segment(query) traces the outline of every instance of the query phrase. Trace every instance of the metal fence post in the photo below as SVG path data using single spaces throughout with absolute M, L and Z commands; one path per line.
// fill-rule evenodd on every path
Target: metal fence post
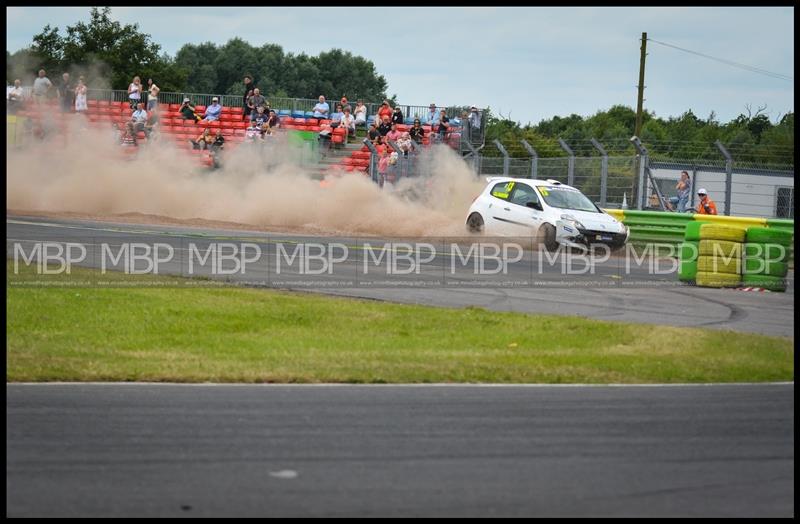
M 510 156 L 499 140 L 495 139 L 493 142 L 498 149 L 504 157 L 503 162 L 503 176 L 509 176 Z
M 608 168 L 608 154 L 599 142 L 595 138 L 591 138 L 592 145 L 599 151 L 602 156 L 601 161 L 601 170 L 600 193 L 600 203 L 601 207 L 605 207 L 607 204 L 607 190 Z
M 566 143 L 562 138 L 558 138 L 558 142 L 561 147 L 568 155 L 568 179 L 567 184 L 573 187 L 574 183 L 574 176 L 575 156 L 573 151 Z
M 373 182 L 378 183 L 378 175 L 376 167 L 377 158 L 378 152 L 373 143 L 366 137 L 362 142 L 369 150 L 371 154 L 370 157 L 369 169 L 369 173 L 370 177 Z
M 538 155 L 534 148 L 524 139 L 521 142 L 523 146 L 530 155 L 531 157 L 531 179 L 537 179 L 538 165 Z
M 725 159 L 726 162 L 725 167 L 726 172 L 725 195 L 725 215 L 730 217 L 731 213 L 732 185 L 732 168 L 733 160 L 731 154 L 718 139 L 715 144 Z
M 638 210 L 642 210 L 645 206 L 644 204 L 646 200 L 645 181 L 645 172 L 647 168 L 648 160 L 648 154 L 647 150 L 643 145 L 638 137 L 634 136 L 631 141 L 636 149 L 639 156 L 638 191 L 638 196 L 636 205 Z

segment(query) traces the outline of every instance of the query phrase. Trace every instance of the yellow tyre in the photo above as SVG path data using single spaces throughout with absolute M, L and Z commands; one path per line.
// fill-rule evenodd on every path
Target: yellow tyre
M 745 239 L 746 231 L 743 229 L 718 225 L 712 224 L 703 224 L 700 229 L 700 240 L 720 240 L 743 243 Z
M 734 242 L 719 240 L 700 240 L 698 247 L 698 252 L 700 256 L 717 256 L 727 258 L 734 257 L 739 259 L 742 255 L 742 248 L 743 244 Z
M 721 257 L 705 256 L 701 255 L 697 261 L 697 268 L 698 272 L 734 274 L 742 274 L 742 265 L 741 258 L 737 257 L 729 259 Z
M 723 287 L 739 287 L 742 278 L 741 275 L 729 273 L 701 272 L 699 270 L 695 278 L 696 285 L 702 287 L 722 288 Z

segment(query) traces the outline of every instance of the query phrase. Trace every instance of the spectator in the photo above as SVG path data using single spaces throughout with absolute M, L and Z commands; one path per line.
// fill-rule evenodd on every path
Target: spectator
M 348 136 L 355 136 L 355 118 L 350 114 L 350 105 L 345 105 L 343 111 L 344 111 L 341 117 L 341 127 L 347 130 Z
M 420 119 L 415 119 L 412 127 L 409 132 L 410 138 L 416 142 L 417 144 L 421 144 L 423 142 L 424 134 L 424 129 L 421 125 Z
M 384 120 L 384 117 L 391 119 L 393 112 L 389 104 L 388 100 L 384 100 L 381 106 L 378 111 L 378 117 L 381 122 Z
M 222 107 L 219 103 L 218 97 L 212 97 L 212 104 L 206 108 L 204 115 L 204 121 L 218 121 L 220 118 L 222 110 Z
M 121 138 L 121 145 L 128 147 L 134 147 L 138 146 L 136 137 L 136 133 L 133 121 L 128 121 L 125 127 L 125 131 Z
M 152 78 L 148 78 L 148 92 L 147 105 L 146 107 L 147 111 L 151 111 L 157 106 L 158 102 L 158 95 L 161 89 L 153 82 Z
M 190 98 L 184 98 L 183 103 L 180 108 L 180 112 L 184 120 L 193 120 L 197 122 L 201 120 L 201 117 L 195 113 L 195 108 L 190 102 Z
M 265 130 L 267 135 L 272 135 L 273 130 L 280 128 L 280 120 L 278 116 L 274 110 L 270 110 L 269 117 L 265 123 Z
M 256 107 L 258 108 L 253 112 L 251 122 L 256 127 L 260 129 L 262 128 L 269 118 L 269 114 L 265 110 L 264 105 Z
M 377 127 L 375 123 L 371 123 L 373 124 L 370 124 L 369 130 L 367 134 L 368 139 L 374 144 L 376 144 L 378 140 L 381 136 L 377 129 Z
M 157 137 L 159 133 L 158 132 L 160 120 L 158 113 L 158 107 L 156 106 L 150 111 L 146 122 L 144 128 L 144 132 L 149 141 L 153 137 Z
M 84 76 L 79 76 L 78 83 L 75 89 L 75 111 L 78 113 L 82 113 L 88 110 L 87 97 L 88 89 L 84 81 Z
M 443 141 L 448 130 L 449 126 L 449 119 L 446 115 L 446 110 L 441 110 L 440 112 L 438 134 L 439 134 L 439 138 Z
M 74 87 L 71 83 L 69 73 L 63 73 L 61 82 L 57 88 L 57 92 L 59 100 L 59 104 L 62 112 L 70 112 L 74 106 Z
M 380 156 L 378 164 L 379 182 L 379 186 L 383 187 L 387 174 L 389 165 L 390 157 L 388 150 L 384 149 L 380 152 Z
M 700 197 L 700 201 L 697 207 L 697 214 L 717 215 L 718 214 L 716 205 L 710 198 L 706 189 L 700 188 L 698 191 L 698 196 Z
M 38 76 L 34 81 L 33 86 L 33 95 L 35 103 L 38 105 L 44 104 L 50 91 L 53 87 L 52 82 L 46 77 L 46 73 L 44 69 L 39 69 Z
M 329 105 L 325 101 L 325 97 L 321 95 L 319 97 L 319 102 L 314 106 L 313 110 L 313 114 L 314 118 L 328 119 L 329 115 Z
M 339 126 L 341 122 L 343 114 L 341 105 L 337 105 L 336 110 L 331 116 L 331 127 L 335 128 Z
M 404 117 L 402 111 L 399 106 L 395 107 L 392 116 L 391 121 L 394 123 L 403 125 L 404 121 Z
M 412 144 L 412 140 L 409 132 L 403 132 L 400 138 L 396 142 L 404 156 L 408 156 L 408 154 L 412 149 L 413 145 Z
M 211 136 L 210 129 L 206 128 L 200 136 L 195 140 L 189 140 L 193 150 L 203 150 L 207 149 L 212 145 L 213 139 Z
M 148 119 L 148 113 L 144 110 L 142 102 L 138 102 L 136 108 L 131 117 L 131 121 L 134 125 L 135 132 L 143 131 L 144 133 L 145 125 Z
M 388 115 L 382 118 L 382 122 L 378 125 L 377 129 L 380 135 L 380 136 L 384 137 L 390 132 L 392 128 L 392 123 L 391 125 Z
M 356 106 L 354 114 L 355 118 L 355 125 L 358 126 L 362 125 L 366 127 L 367 115 L 367 109 L 362 100 L 358 100 Z
M 142 87 L 140 77 L 135 76 L 131 84 L 129 85 L 128 90 L 129 101 L 132 109 L 141 101 L 142 93 Z
M 224 136 L 222 134 L 222 130 L 218 129 L 215 136 L 213 141 L 210 146 L 211 153 L 217 153 L 223 149 L 225 140 Z
M 245 89 L 243 97 L 243 120 L 249 119 L 250 115 L 250 108 L 248 104 L 249 98 L 253 95 L 255 87 L 253 83 L 252 77 L 249 75 L 245 75 L 244 80 Z
M 350 108 L 350 109 L 352 113 L 352 109 L 349 104 L 348 100 L 344 95 L 341 99 L 340 103 L 343 109 L 346 108 Z
M 8 108 L 10 112 L 14 113 L 23 105 L 24 101 L 24 91 L 21 86 L 21 80 L 17 78 L 14 82 L 14 87 L 8 91 L 7 96 L 7 100 Z
M 257 109 L 265 107 L 266 99 L 260 94 L 260 90 L 258 88 L 254 88 L 253 95 L 249 97 L 247 104 L 250 109 L 250 119 L 254 120 L 256 115 Z
M 262 137 L 261 130 L 255 123 L 256 122 L 251 120 L 249 127 L 246 128 L 245 135 L 245 140 L 248 142 L 255 142 L 256 139 Z
M 402 134 L 398 129 L 397 124 L 392 123 L 390 131 L 386 134 L 386 138 L 389 140 L 393 141 L 397 141 L 402 135 Z
M 691 193 L 691 181 L 687 171 L 682 171 L 681 178 L 674 188 L 677 190 L 677 196 L 669 199 L 670 204 L 673 209 L 677 205 L 677 211 L 682 213 L 686 211 L 688 206 L 689 200 Z
M 436 108 L 435 104 L 431 103 L 429 107 L 429 112 L 426 118 L 426 124 L 433 126 L 437 125 L 439 121 L 439 113 Z
M 470 113 L 468 119 L 468 124 L 470 128 L 479 131 L 481 127 L 481 116 L 476 107 L 473 105 L 470 109 Z

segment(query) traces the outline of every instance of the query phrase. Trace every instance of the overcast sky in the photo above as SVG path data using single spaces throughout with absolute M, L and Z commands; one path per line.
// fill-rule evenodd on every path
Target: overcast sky
M 397 94 L 399 103 L 425 105 L 429 103 L 486 106 L 523 123 L 574 113 L 587 116 L 618 103 L 636 108 L 640 34 L 646 30 L 650 38 L 708 55 L 793 77 L 787 80 L 759 74 L 649 42 L 646 75 L 645 107 L 662 117 L 679 115 L 689 109 L 705 119 L 713 109 L 721 121 L 730 120 L 751 107 L 766 105 L 773 120 L 793 109 L 794 9 L 786 7 L 740 8 L 609 8 L 547 8 L 531 7 L 487 8 L 454 7 L 440 8 L 320 8 L 257 7 L 235 8 L 176 7 L 154 8 L 114 7 L 111 16 L 123 23 L 136 23 L 172 56 L 183 44 L 211 41 L 220 45 L 237 36 L 255 45 L 277 43 L 287 52 L 314 54 L 337 47 L 368 58 L 388 81 L 388 94 Z M 89 19 L 89 8 L 7 8 L 7 50 L 12 52 L 31 44 L 31 38 L 47 24 L 60 27 L 63 36 L 66 26 Z

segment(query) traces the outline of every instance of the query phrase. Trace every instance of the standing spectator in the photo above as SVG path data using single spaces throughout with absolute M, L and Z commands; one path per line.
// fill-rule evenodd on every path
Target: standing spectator
M 343 111 L 341 118 L 341 125 L 347 132 L 347 136 L 355 136 L 355 118 L 350 114 L 350 105 L 345 105 Z
M 439 113 L 436 108 L 435 104 L 431 103 L 429 107 L 429 112 L 426 118 L 426 124 L 433 126 L 437 125 L 439 121 Z
M 681 178 L 674 188 L 677 190 L 677 196 L 669 199 L 672 208 L 677 205 L 677 211 L 682 213 L 686 211 L 688 206 L 689 200 L 691 193 L 691 181 L 687 171 L 682 171 Z
M 45 103 L 50 90 L 53 86 L 52 82 L 46 77 L 46 73 L 44 69 L 39 69 L 38 76 L 34 81 L 33 86 L 33 94 L 34 100 L 37 105 L 41 105 Z
M 75 89 L 75 111 L 78 113 L 82 113 L 88 111 L 87 96 L 88 89 L 84 82 L 84 76 L 79 76 L 78 83 Z
M 324 96 L 320 95 L 319 98 L 319 102 L 314 106 L 313 110 L 313 114 L 314 118 L 318 118 L 325 119 L 329 118 L 329 111 L 330 107 L 326 102 Z
M 250 115 L 250 108 L 248 104 L 248 100 L 253 94 L 255 86 L 254 86 L 251 75 L 245 75 L 244 80 L 245 89 L 243 99 L 243 120 L 249 119 Z
M 399 106 L 395 107 L 392 116 L 391 121 L 396 124 L 401 124 L 401 126 L 404 122 L 404 116 Z
M 128 90 L 129 101 L 132 109 L 141 101 L 142 93 L 142 87 L 140 77 L 135 76 L 131 84 L 129 85 Z
M 698 191 L 698 196 L 700 197 L 700 201 L 697 206 L 697 214 L 718 215 L 717 208 L 715 202 L 711 200 L 706 189 L 700 188 Z
M 158 103 L 158 93 L 160 92 L 160 88 L 153 82 L 152 78 L 148 78 L 148 90 L 147 107 L 147 111 L 151 111 L 155 108 Z
M 367 109 L 362 100 L 358 100 L 356 106 L 354 114 L 355 120 L 355 126 L 361 125 L 366 126 L 367 116 Z
M 396 141 L 402 136 L 402 134 L 399 130 L 398 131 L 397 124 L 392 123 L 391 125 L 391 129 L 386 135 L 387 140 Z
M 481 116 L 476 107 L 473 105 L 470 109 L 470 113 L 467 120 L 469 132 L 470 140 L 472 140 L 472 137 L 479 137 L 480 132 L 481 128 Z
M 348 108 L 352 109 L 349 104 L 348 100 L 344 95 L 341 99 L 340 103 L 343 109 L 347 107 Z
M 62 112 L 70 112 L 74 106 L 74 88 L 70 81 L 70 77 L 69 73 L 62 73 L 62 79 L 57 89 L 60 107 Z
M 24 101 L 24 92 L 21 86 L 21 79 L 16 79 L 14 83 L 14 87 L 8 91 L 7 96 L 7 100 L 8 108 L 12 114 L 16 112 L 22 105 Z
M 258 108 L 264 108 L 266 100 L 260 93 L 259 88 L 254 88 L 252 96 L 250 96 L 247 103 L 250 110 L 250 118 L 251 120 L 255 119 L 256 113 Z
M 385 137 L 390 132 L 392 128 L 392 123 L 391 125 L 388 115 L 382 118 L 382 122 L 378 125 L 377 129 L 380 136 Z
M 379 186 L 383 187 L 387 175 L 389 164 L 390 156 L 388 150 L 384 149 L 380 154 L 378 165 L 379 181 Z
M 449 126 L 449 119 L 446 115 L 446 110 L 441 110 L 440 112 L 438 134 L 439 134 L 439 138 L 443 141 L 448 130 Z
M 148 119 L 148 113 L 144 110 L 142 102 L 138 102 L 136 108 L 131 117 L 131 122 L 133 122 L 135 131 L 137 132 L 141 131 L 144 132 L 145 126 Z
M 381 136 L 377 129 L 376 123 L 372 123 L 367 134 L 369 140 L 375 144 L 376 144 L 378 140 Z
M 381 106 L 378 111 L 378 117 L 382 123 L 383 119 L 384 121 L 384 117 L 391 119 L 393 112 L 389 104 L 388 100 L 384 100 Z
M 218 97 L 212 97 L 212 104 L 207 107 L 204 116 L 204 121 L 218 121 L 221 115 L 222 107 L 219 103 Z
M 201 120 L 201 117 L 195 113 L 195 108 L 190 102 L 190 98 L 184 98 L 183 103 L 180 108 L 179 112 L 180 112 L 184 120 L 193 120 L 197 122 Z
M 416 142 L 417 144 L 421 144 L 423 142 L 424 134 L 424 129 L 421 125 L 420 119 L 415 119 L 414 123 L 412 127 L 409 132 L 410 138 Z

